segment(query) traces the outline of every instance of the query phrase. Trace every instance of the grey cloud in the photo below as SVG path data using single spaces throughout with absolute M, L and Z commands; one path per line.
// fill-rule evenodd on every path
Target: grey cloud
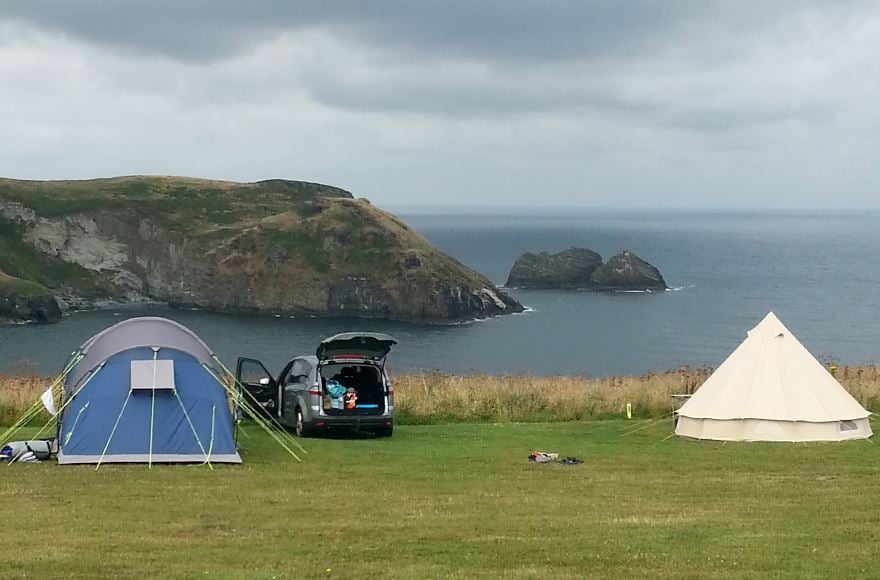
M 880 16 L 873 2 L 782 1 L 546 1 L 502 0 L 291 2 L 208 0 L 134 2 L 0 0 L 0 113 L 0 174 L 34 178 L 86 177 L 124 173 L 171 173 L 248 180 L 279 176 L 335 183 L 372 198 L 376 203 L 533 203 L 538 191 L 542 202 L 646 205 L 719 204 L 732 200 L 777 204 L 793 189 L 819 205 L 829 181 L 853 199 L 876 199 L 880 85 L 874 73 L 880 37 Z M 743 183 L 764 194 L 742 198 Z
M 725 130 L 740 121 L 747 123 L 785 119 L 787 112 L 773 117 L 741 107 L 698 107 L 690 111 L 663 95 L 622 94 L 611 73 L 640 61 L 656 67 L 657 78 L 672 68 L 715 67 L 720 60 L 736 58 L 739 51 L 775 21 L 811 11 L 824 4 L 819 0 L 797 2 L 767 1 L 757 3 L 660 0 L 601 1 L 597 0 L 513 1 L 508 0 L 421 2 L 406 0 L 349 0 L 334 2 L 267 0 L 221 0 L 83 1 L 17 0 L 7 3 L 0 17 L 59 32 L 99 45 L 109 45 L 135 54 L 156 55 L 197 66 L 248 54 L 283 37 L 316 30 L 344 45 L 346 52 L 329 62 L 318 52 L 316 64 L 298 63 L 298 71 L 277 70 L 280 86 L 292 82 L 322 104 L 351 111 L 472 116 L 476 117 L 557 111 L 581 112 L 589 109 L 633 116 L 635 122 L 661 122 L 697 130 Z M 222 100 L 248 92 L 247 86 L 235 89 L 203 96 L 207 100 Z M 284 59 L 265 54 L 264 69 L 278 66 Z M 344 76 L 345 67 L 363 67 L 364 74 Z
M 329 29 L 366 45 L 413 52 L 422 58 L 481 60 L 553 61 L 612 57 L 654 50 L 686 48 L 688 36 L 709 30 L 715 41 L 744 34 L 799 13 L 815 10 L 844 12 L 859 6 L 870 6 L 869 0 L 840 0 L 831 6 L 824 0 L 785 1 L 781 0 L 704 2 L 695 0 L 481 0 L 414 1 L 410 0 L 344 0 L 334 1 L 296 0 L 116 0 L 80 0 L 73 2 L 50 0 L 7 0 L 3 5 L 0 19 L 15 19 L 101 44 L 105 43 L 144 53 L 159 54 L 182 60 L 210 60 L 230 56 L 285 31 Z
M 522 1 L 492 0 L 488 1 L 450 0 L 439 2 L 415 2 L 408 0 L 352 0 L 337 2 L 268 0 L 191 0 L 184 2 L 169 0 L 118 2 L 91 0 L 60 2 L 50 0 L 14 0 L 5 4 L 0 18 L 21 20 L 37 27 L 58 31 L 96 43 L 104 43 L 184 60 L 206 60 L 227 57 L 286 30 L 331 29 L 368 45 L 379 45 L 439 58 L 543 60 L 572 59 L 631 53 L 673 36 L 691 19 L 705 13 L 704 3 L 675 0 L 632 0 L 625 2 L 607 2 L 594 0 Z
M 722 132 L 770 126 L 781 123 L 797 123 L 811 125 L 829 122 L 834 116 L 829 107 L 820 105 L 795 109 L 787 108 L 777 108 L 755 105 L 748 109 L 731 109 L 695 107 L 666 111 L 659 115 L 659 121 L 671 126 L 705 132 Z

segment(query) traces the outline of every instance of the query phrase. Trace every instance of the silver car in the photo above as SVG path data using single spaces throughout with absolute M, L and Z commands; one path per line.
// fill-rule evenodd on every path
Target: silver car
M 275 378 L 258 359 L 239 357 L 235 375 L 242 388 L 248 391 L 252 404 L 255 399 L 261 410 L 284 426 L 294 429 L 298 436 L 305 437 L 336 430 L 350 430 L 369 431 L 380 437 L 390 437 L 393 432 L 394 390 L 385 369 L 385 360 L 396 340 L 387 334 L 364 332 L 350 332 L 336 335 L 323 340 L 318 347 L 315 356 L 299 356 L 289 362 Z

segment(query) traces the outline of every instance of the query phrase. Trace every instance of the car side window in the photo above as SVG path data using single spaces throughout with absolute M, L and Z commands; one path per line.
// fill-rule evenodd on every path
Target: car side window
M 294 363 L 290 373 L 290 382 L 298 381 L 301 382 L 306 382 L 311 369 L 309 363 L 303 360 L 296 360 Z

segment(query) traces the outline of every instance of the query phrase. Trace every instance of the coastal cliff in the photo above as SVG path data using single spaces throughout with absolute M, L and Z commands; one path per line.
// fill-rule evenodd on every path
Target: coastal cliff
M 48 289 L 39 284 L 13 277 L 0 270 L 0 323 L 18 323 L 34 321 L 39 322 L 56 322 L 61 319 L 61 310 L 55 298 Z
M 171 177 L 124 177 L 81 181 L 29 181 L 0 179 L 0 268 L 12 277 L 44 287 L 65 308 L 91 307 L 109 302 L 160 302 L 175 307 L 195 307 L 217 311 L 267 313 L 291 315 L 358 316 L 435 323 L 445 323 L 518 312 L 524 308 L 481 275 L 438 250 L 394 216 L 341 189 L 320 184 L 282 180 L 242 183 Z

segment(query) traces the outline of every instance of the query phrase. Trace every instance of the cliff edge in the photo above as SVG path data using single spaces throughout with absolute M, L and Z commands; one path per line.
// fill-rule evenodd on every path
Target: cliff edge
M 430 245 L 427 241 L 394 216 L 339 188 L 307 182 L 282 180 L 242 183 L 188 178 L 136 176 L 79 181 L 31 181 L 0 179 L 0 266 L 8 275 L 43 286 L 64 307 L 91 307 L 106 302 L 156 301 L 176 307 L 197 307 L 215 311 L 372 317 L 434 323 L 445 323 L 519 312 L 523 306 L 496 288 L 488 279 Z

